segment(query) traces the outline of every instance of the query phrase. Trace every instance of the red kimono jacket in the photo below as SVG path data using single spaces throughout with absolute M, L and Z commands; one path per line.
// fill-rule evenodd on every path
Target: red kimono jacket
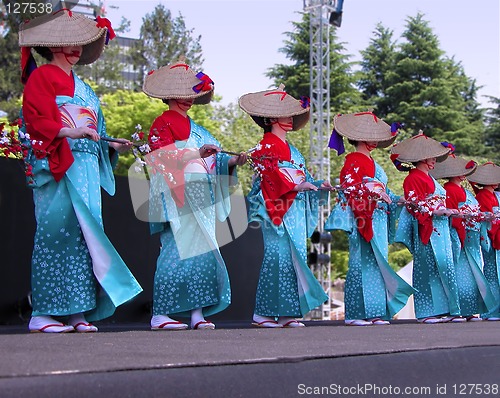
M 361 185 L 364 177 L 373 178 L 375 175 L 375 163 L 373 159 L 360 152 L 353 152 L 345 156 L 344 165 L 340 173 L 340 179 L 341 185 L 345 188 L 351 186 Z M 376 207 L 376 201 L 370 200 L 364 196 L 357 195 L 346 192 L 346 196 L 348 203 L 352 210 L 356 220 L 357 228 L 361 236 L 368 242 L 373 238 L 373 213 Z M 354 189 L 353 193 L 358 191 Z
M 435 190 L 435 183 L 431 176 L 415 168 L 410 171 L 403 184 L 404 193 L 406 201 L 411 197 L 410 193 L 419 200 L 425 200 L 428 196 L 433 194 Z M 407 206 L 408 211 L 415 217 L 418 223 L 418 229 L 420 238 L 423 244 L 428 244 L 431 235 L 433 231 L 432 215 L 420 212 L 410 206 Z
M 498 207 L 499 203 L 497 198 L 495 194 L 485 189 L 480 189 L 476 194 L 476 198 L 480 205 L 480 210 L 484 212 L 493 212 L 493 207 Z M 492 242 L 492 245 L 495 250 L 500 250 L 500 220 L 494 220 L 488 234 Z
M 72 153 L 66 138 L 56 137 L 63 126 L 59 109 L 55 100 L 57 96 L 66 96 L 73 97 L 75 88 L 73 73 L 68 75 L 58 66 L 47 64 L 39 67 L 32 72 L 24 88 L 22 109 L 27 131 L 31 140 L 38 141 L 32 147 L 43 152 L 34 152 L 39 153 L 46 152 L 51 173 L 57 182 L 61 179 L 74 161 Z

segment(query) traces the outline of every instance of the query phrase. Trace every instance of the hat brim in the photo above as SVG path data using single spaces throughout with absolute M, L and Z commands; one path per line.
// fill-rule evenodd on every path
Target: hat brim
M 447 159 L 442 162 L 436 164 L 433 170 L 430 170 L 428 173 L 436 179 L 449 178 L 465 176 L 468 176 L 475 172 L 477 167 L 476 163 L 471 169 L 466 167 L 469 162 L 466 160 L 461 158 L 448 155 Z
M 200 79 L 196 77 L 196 73 L 187 65 L 183 63 L 175 63 L 177 64 L 167 65 L 162 67 L 149 73 L 146 77 L 143 84 L 143 92 L 153 98 L 157 98 L 165 100 L 173 99 L 180 100 L 185 100 L 194 99 L 194 104 L 201 105 L 208 104 L 212 99 L 214 91 L 213 84 L 210 90 L 201 91 L 197 93 L 193 88 L 200 83 Z
M 435 158 L 438 163 L 446 160 L 450 152 L 450 148 L 445 147 L 439 142 L 423 134 L 418 134 L 418 135 L 408 138 L 394 145 L 391 149 L 391 153 L 398 155 L 397 160 L 404 163 L 416 163 L 428 159 Z

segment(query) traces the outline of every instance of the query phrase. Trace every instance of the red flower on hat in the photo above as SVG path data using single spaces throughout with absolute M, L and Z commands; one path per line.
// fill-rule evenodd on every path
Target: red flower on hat
M 476 166 L 476 162 L 472 160 L 471 160 L 466 164 L 465 168 L 467 169 L 471 169 L 475 167 Z
M 99 28 L 107 28 L 106 45 L 108 41 L 113 39 L 117 36 L 116 35 L 111 25 L 111 22 L 106 18 L 102 18 L 99 16 L 96 17 L 96 26 Z
M 207 75 L 202 72 L 199 72 L 196 76 L 197 78 L 201 80 L 201 82 L 193 87 L 193 91 L 197 92 L 195 93 L 199 93 L 202 91 L 208 91 L 212 90 L 214 82 Z

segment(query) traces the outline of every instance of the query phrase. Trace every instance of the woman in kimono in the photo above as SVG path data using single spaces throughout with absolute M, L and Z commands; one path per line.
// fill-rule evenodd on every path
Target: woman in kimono
M 304 158 L 298 150 L 287 141 L 287 132 L 301 129 L 307 123 L 309 116 L 309 105 L 307 99 L 297 100 L 284 91 L 284 86 L 280 85 L 277 89 L 246 94 L 239 99 L 239 105 L 264 131 L 264 136 L 251 156 L 258 174 L 247 198 L 249 202 L 249 222 L 255 221 L 260 224 L 263 236 L 264 252 L 256 294 L 256 301 L 253 318 L 253 325 L 259 327 L 277 328 L 286 327 L 304 327 L 296 318 L 301 318 L 311 310 L 325 302 L 329 298 L 307 265 L 307 238 L 311 236 L 318 222 L 318 208 L 320 199 L 326 199 L 331 186 L 328 181 L 315 181 L 307 171 Z
M 92 64 L 100 55 L 108 37 L 114 35 L 109 21 L 99 18 L 95 21 L 65 9 L 21 24 L 18 41 L 22 49 L 22 77 L 25 84 L 22 109 L 23 124 L 21 131 L 30 135 L 25 144 L 32 146 L 24 160 L 32 167 L 34 176 L 29 182 L 33 190 L 37 226 L 32 257 L 32 316 L 28 326 L 31 332 L 59 333 L 72 331 L 83 332 L 96 332 L 97 327 L 88 322 L 111 316 L 117 307 L 143 291 L 105 234 L 103 228 L 101 209 L 101 187 L 111 195 L 116 191 L 110 156 L 116 161 L 116 151 L 122 152 L 131 148 L 131 142 L 109 144 L 99 139 L 106 136 L 106 129 L 98 98 L 89 86 L 80 80 L 72 71 L 73 64 Z M 49 63 L 36 68 L 31 51 L 33 46 Z M 53 319 L 54 315 L 68 320 L 67 324 Z
M 427 324 L 432 324 L 451 321 L 456 322 L 466 321 L 461 316 L 449 225 L 449 216 L 459 212 L 454 209 L 447 209 L 445 205 L 446 192 L 429 173 L 437 162 L 443 162 L 447 157 L 451 149 L 420 132 L 419 134 L 394 145 L 391 149 L 393 161 L 414 165 L 404 180 L 403 186 L 406 204 L 400 215 L 395 240 L 406 245 L 413 256 L 413 286 L 416 291 L 414 295 L 415 313 L 418 321 Z
M 188 325 L 170 317 L 191 317 L 191 329 L 215 329 L 215 324 L 204 318 L 226 309 L 232 300 L 227 270 L 216 240 L 216 218 L 223 222 L 228 216 L 230 209 L 228 188 L 236 173 L 235 166 L 244 164 L 247 158 L 245 152 L 235 157 L 220 152 L 220 144 L 207 130 L 193 121 L 187 113 L 193 104 L 208 104 L 211 100 L 214 86 L 212 80 L 201 72 L 196 74 L 183 60 L 151 72 L 145 79 L 143 90 L 148 96 L 161 99 L 168 105 L 168 109 L 155 119 L 150 129 L 149 142 L 152 152 L 145 158 L 149 166 L 151 180 L 150 199 L 150 224 L 152 233 L 160 233 L 161 246 L 154 279 L 153 314 L 150 325 L 152 330 L 185 330 Z
M 390 266 L 388 260 L 388 251 L 389 237 L 394 235 L 399 199 L 387 186 L 387 177 L 384 171 L 370 155 L 375 148 L 384 148 L 392 144 L 397 134 L 397 125 L 390 126 L 370 112 L 338 115 L 334 118 L 334 130 L 332 134 L 331 147 L 335 147 L 340 155 L 343 151 L 334 142 L 342 142 L 341 136 L 348 138 L 349 142 L 355 147 L 355 151 L 347 155 L 340 176 L 339 198 L 325 224 L 325 230 L 341 229 L 349 233 L 349 266 L 345 283 L 345 324 L 354 326 L 387 325 L 396 313 L 406 305 L 409 297 L 414 291 Z
M 500 270 L 500 221 L 498 217 L 500 206 L 500 202 L 495 189 L 500 185 L 500 167 L 490 162 L 485 163 L 485 164 L 478 166 L 475 172 L 467 177 L 476 192 L 476 199 L 480 206 L 480 210 L 486 214 L 486 220 L 481 223 L 482 230 L 488 231 L 482 234 L 481 245 L 483 260 L 483 272 L 494 298 L 494 306 L 487 311 L 481 314 L 481 317 L 489 321 L 500 321 L 500 288 L 499 284 Z
M 473 194 L 464 188 L 461 184 L 466 178 L 476 170 L 476 163 L 450 154 L 446 160 L 436 164 L 434 169 L 428 172 L 436 179 L 445 179 L 449 180 L 443 185 L 446 191 L 446 208 L 459 210 L 460 214 L 452 218 L 450 231 L 461 312 L 461 316 L 470 321 L 481 321 L 477 314 L 486 313 L 495 309 L 498 304 L 483 273 L 483 257 L 481 251 L 480 212 L 479 205 Z

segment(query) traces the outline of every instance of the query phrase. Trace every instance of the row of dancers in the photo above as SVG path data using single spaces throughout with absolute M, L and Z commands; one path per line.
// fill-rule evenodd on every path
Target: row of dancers
M 187 115 L 193 105 L 210 103 L 215 85 L 208 75 L 195 72 L 182 60 L 148 73 L 142 89 L 147 96 L 161 99 L 169 108 L 154 120 L 148 137 L 151 151 L 144 157 L 150 171 L 151 233 L 159 233 L 161 245 L 154 278 L 153 307 L 150 325 L 152 330 L 215 329 L 215 324 L 206 318 L 225 309 L 232 303 L 229 277 L 215 237 L 216 220 L 225 220 L 231 211 L 230 192 L 237 179 L 237 168 L 252 160 L 256 173 L 248 199 L 248 221 L 261 223 L 264 247 L 252 324 L 257 327 L 276 328 L 305 327 L 300 318 L 329 299 L 307 264 L 307 239 L 317 227 L 319 209 L 334 189 L 329 181 L 315 180 L 307 170 L 305 157 L 287 139 L 287 133 L 301 129 L 309 121 L 310 109 L 307 98 L 295 99 L 283 87 L 245 94 L 239 100 L 240 107 L 263 129 L 263 138 L 252 153 L 225 154 L 216 138 Z M 417 319 L 425 323 L 478 319 L 477 313 L 490 320 L 498 319 L 498 273 L 496 269 L 496 218 L 487 216 L 499 205 L 487 193 L 500 182 L 494 165 L 474 166 L 473 174 L 440 175 L 454 184 L 466 175 L 471 182 L 476 175 L 477 198 L 484 218 L 470 216 L 458 217 L 465 202 L 472 210 L 472 194 L 450 195 L 431 176 L 442 165 L 456 163 L 448 148 L 421 133 L 390 148 L 395 162 L 413 166 L 404 182 L 404 199 L 388 190 L 386 174 L 370 155 L 372 149 L 391 146 L 397 137 L 397 126 L 390 126 L 370 112 L 335 116 L 332 146 L 339 148 L 345 136 L 357 149 L 345 157 L 337 203 L 325 225 L 325 230 L 342 229 L 349 233 L 349 266 L 345 291 L 346 325 L 386 325 L 414 294 Z M 24 85 L 21 131 L 29 148 L 24 160 L 29 167 L 37 220 L 32 260 L 32 315 L 28 327 L 32 333 L 97 332 L 94 322 L 111 316 L 117 307 L 141 293 L 142 289 L 103 231 L 100 188 L 114 194 L 113 166 L 118 154 L 132 149 L 132 141 L 110 142 L 98 98 L 90 87 L 73 73 L 73 65 L 95 62 L 113 35 L 110 23 L 92 19 L 63 9 L 38 24 L 22 23 L 19 33 Z M 395 232 L 395 241 L 404 243 L 414 255 L 413 287 L 402 280 L 388 265 L 388 246 Z M 49 62 L 34 68 L 32 47 Z M 490 201 L 483 206 L 482 195 Z

